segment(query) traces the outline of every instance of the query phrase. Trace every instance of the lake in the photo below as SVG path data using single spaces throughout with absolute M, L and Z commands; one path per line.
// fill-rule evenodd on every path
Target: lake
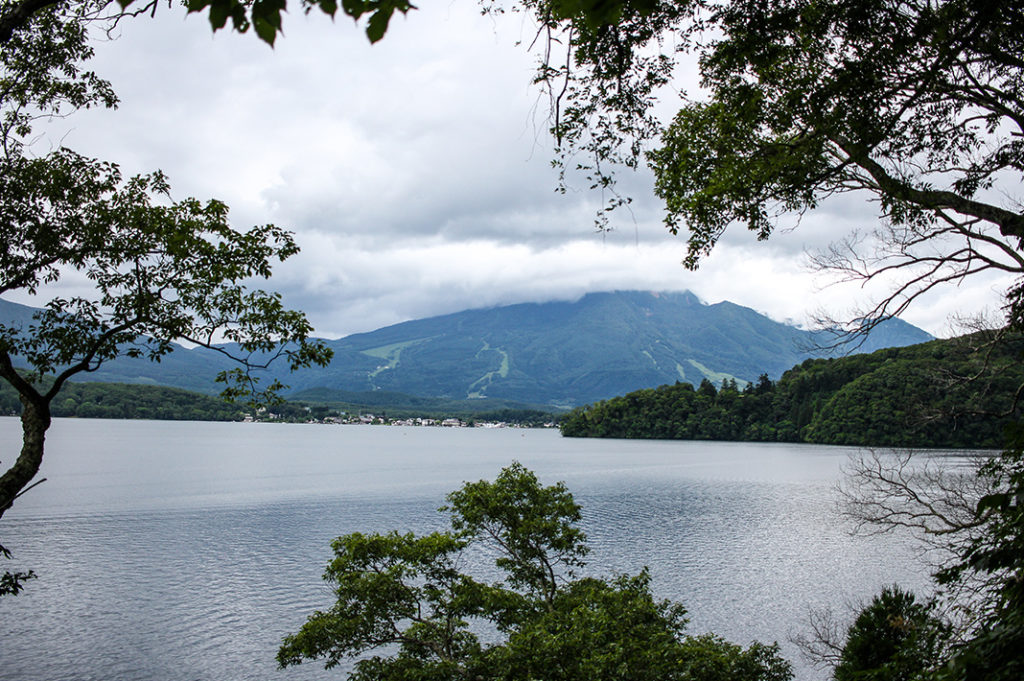
M 805 666 L 785 637 L 804 626 L 809 609 L 829 606 L 841 611 L 893 583 L 925 591 L 929 580 L 912 547 L 899 537 L 852 537 L 836 512 L 833 488 L 852 449 L 805 445 L 564 439 L 554 430 L 468 429 L 56 419 L 49 435 L 42 475 L 49 479 L 19 500 L 0 522 L 2 541 L 16 556 L 4 569 L 34 569 L 39 576 L 21 596 L 0 598 L 0 678 L 20 681 L 131 680 L 193 681 L 343 679 L 346 674 L 311 663 L 279 671 L 273 659 L 282 637 L 297 630 L 310 612 L 331 606 L 331 593 L 320 578 L 334 537 L 353 531 L 427 531 L 443 527 L 443 495 L 469 480 L 492 479 L 502 467 L 516 460 L 535 471 L 545 485 L 564 480 L 583 508 L 583 526 L 591 542 L 590 573 L 635 572 L 649 565 L 657 595 L 679 601 L 688 608 L 692 632 L 713 631 L 738 643 L 779 640 L 802 680 L 826 676 Z M 0 458 L 8 465 L 20 448 L 20 422 L 0 417 Z

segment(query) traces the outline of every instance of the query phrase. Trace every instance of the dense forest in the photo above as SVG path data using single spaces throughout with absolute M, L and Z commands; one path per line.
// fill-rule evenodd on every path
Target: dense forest
M 226 421 L 241 420 L 244 416 L 244 408 L 237 404 L 230 404 L 219 398 L 174 388 L 140 385 L 88 383 L 67 383 L 52 404 L 52 415 L 58 417 Z M 0 415 L 17 415 L 22 411 L 17 392 L 6 383 L 0 385 Z
M 996 448 L 1005 442 L 1004 429 L 1016 412 L 1016 391 L 1024 382 L 1024 368 L 1020 367 L 1021 338 L 992 345 L 985 336 L 975 335 L 839 358 L 808 360 L 784 373 L 776 383 L 765 376 L 741 389 L 731 380 L 717 387 L 706 379 L 696 388 L 686 382 L 641 390 L 573 410 L 562 420 L 562 435 L 577 437 L 638 438 L 800 442 L 847 445 L 958 448 Z

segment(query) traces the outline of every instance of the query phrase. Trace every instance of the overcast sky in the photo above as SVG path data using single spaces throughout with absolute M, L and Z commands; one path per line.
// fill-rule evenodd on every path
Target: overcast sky
M 685 240 L 667 233 L 647 174 L 621 178 L 634 200 L 632 212 L 617 214 L 610 234 L 596 234 L 592 217 L 602 198 L 584 189 L 558 195 L 541 93 L 531 85 L 534 58 L 515 42 L 533 35 L 522 17 L 483 18 L 472 0 L 448 3 L 423 3 L 423 9 L 395 19 L 384 41 L 372 47 L 350 21 L 292 10 L 274 50 L 249 35 L 211 34 L 205 16 L 186 16 L 179 7 L 125 24 L 118 39 L 98 44 L 93 69 L 112 82 L 122 101 L 119 110 L 77 113 L 46 141 L 120 163 L 126 175 L 160 168 L 169 175 L 175 197 L 219 198 L 229 204 L 237 226 L 270 222 L 292 229 L 303 252 L 278 268 L 271 284 L 289 305 L 306 311 L 320 336 L 337 337 L 410 319 L 492 305 L 574 299 L 587 292 L 620 289 L 691 290 L 707 302 L 731 300 L 783 321 L 803 323 L 821 307 L 840 317 L 869 300 L 871 293 L 854 286 L 821 287 L 828 282 L 807 270 L 804 254 L 855 228 L 870 228 L 875 221 L 873 207 L 847 196 L 804 218 L 799 227 L 759 244 L 741 229 L 732 230 L 697 272 L 684 270 Z M 936 335 L 949 335 L 949 315 L 996 308 L 1007 281 L 969 281 L 913 307 L 903 318 Z M 677 87 L 693 89 L 684 68 Z

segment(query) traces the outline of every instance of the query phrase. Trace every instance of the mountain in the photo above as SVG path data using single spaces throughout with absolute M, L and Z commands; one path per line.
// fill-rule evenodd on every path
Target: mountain
M 392 391 L 412 395 L 458 399 L 486 397 L 571 407 L 643 388 L 678 381 L 700 383 L 705 377 L 716 383 L 732 378 L 742 383 L 756 380 L 764 372 L 774 379 L 795 364 L 825 354 L 812 349 L 822 341 L 821 335 L 771 320 L 753 310 L 728 302 L 706 305 L 692 293 L 614 292 L 589 294 L 574 302 L 530 303 L 461 312 L 407 322 L 327 342 L 336 355 L 330 367 L 287 374 L 279 367 L 271 372 L 297 391 L 319 388 L 349 391 Z M 230 364 L 217 353 L 202 349 L 178 350 L 159 364 L 127 359 L 112 361 L 90 376 L 90 380 L 155 383 L 211 391 L 213 374 Z M 930 334 L 899 320 L 890 320 L 878 327 L 859 350 L 875 350 L 883 339 L 885 346 L 902 346 L 931 340 Z

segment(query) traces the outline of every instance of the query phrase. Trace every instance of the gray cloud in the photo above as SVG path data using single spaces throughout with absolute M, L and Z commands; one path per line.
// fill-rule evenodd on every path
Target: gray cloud
M 306 310 L 320 334 L 334 337 L 412 318 L 490 305 L 575 298 L 589 291 L 616 289 L 693 290 L 710 303 L 727 298 L 783 320 L 804 321 L 819 306 L 842 312 L 876 292 L 852 288 L 819 290 L 821 283 L 803 268 L 803 252 L 823 247 L 853 228 L 873 226 L 876 211 L 860 197 L 839 196 L 763 244 L 739 227 L 728 231 L 715 253 L 694 273 L 681 268 L 686 238 L 667 235 L 649 172 L 621 176 L 620 189 L 635 199 L 630 210 L 614 215 L 611 233 L 596 235 L 592 219 L 603 198 L 578 179 L 565 195 L 556 193 L 542 100 L 530 83 L 535 59 L 514 43 L 533 34 L 521 17 L 486 18 L 471 4 L 424 8 L 394 22 L 386 39 L 373 47 L 351 22 L 293 11 L 273 51 L 250 35 L 211 34 L 204 16 L 183 17 L 179 8 L 126 24 L 118 40 L 99 44 L 93 68 L 112 81 L 123 101 L 119 112 L 89 111 L 54 125 L 46 144 L 59 140 L 81 151 L 120 162 L 127 174 L 161 168 L 169 174 L 176 196 L 216 197 L 228 202 L 239 225 L 274 222 L 294 230 L 303 252 L 280 267 L 271 285 L 282 291 L 289 304 Z M 939 334 L 951 310 L 997 304 L 1003 281 L 972 282 L 915 310 L 907 319 Z M 684 78 L 693 79 L 693 67 L 680 67 Z

